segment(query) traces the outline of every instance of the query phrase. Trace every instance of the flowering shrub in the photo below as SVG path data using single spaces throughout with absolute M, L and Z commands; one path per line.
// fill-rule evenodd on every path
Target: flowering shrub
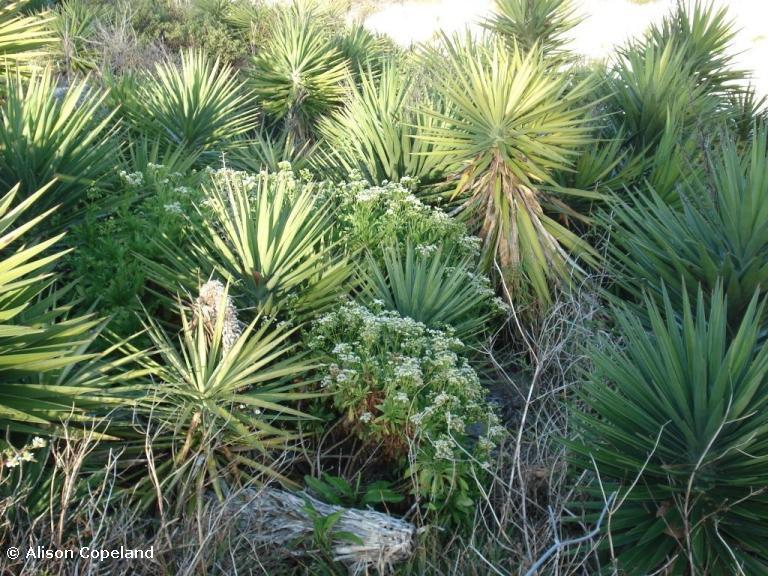
M 72 256 L 71 265 L 73 276 L 79 279 L 78 287 L 86 302 L 99 302 L 100 312 L 114 316 L 110 328 L 119 334 L 130 335 L 140 327 L 136 314 L 140 309 L 138 297 L 143 297 L 146 289 L 147 270 L 141 258 L 155 261 L 162 257 L 155 240 L 165 236 L 178 245 L 182 245 L 192 220 L 198 216 L 194 206 L 201 200 L 200 181 L 207 175 L 203 173 L 183 173 L 163 165 L 149 162 L 143 169 L 123 169 L 118 174 L 121 186 L 107 197 L 92 191 L 85 217 L 71 232 L 76 244 L 80 247 Z M 144 306 L 152 312 L 156 307 L 153 301 L 142 298 Z
M 477 260 L 482 240 L 468 234 L 464 224 L 448 216 L 444 211 L 424 204 L 414 195 L 415 181 L 407 177 L 401 179 L 400 183 L 385 183 L 380 186 L 371 186 L 357 175 L 352 173 L 349 182 L 326 189 L 334 195 L 338 206 L 337 219 L 345 234 L 345 240 L 351 249 L 366 249 L 380 255 L 383 247 L 389 245 L 393 239 L 410 239 L 417 252 L 425 255 L 435 252 L 440 246 L 447 252 L 450 248 L 458 261 L 468 257 Z
M 374 305 L 370 308 L 354 303 L 348 303 L 318 319 L 310 333 L 309 347 L 324 352 L 326 362 L 321 386 L 332 394 L 332 404 L 347 429 L 367 444 L 381 446 L 386 459 L 402 465 L 404 476 L 413 482 L 415 496 L 427 499 L 427 511 L 444 512 L 458 522 L 470 511 L 478 488 L 474 478 L 483 478 L 482 469 L 489 465 L 490 452 L 504 432 L 493 409 L 486 401 L 476 373 L 461 355 L 463 344 L 449 333 L 428 328 L 420 323 Z M 482 431 L 474 435 L 471 430 Z
M 349 182 L 325 188 L 325 192 L 333 194 L 337 209 L 337 221 L 348 250 L 365 254 L 365 266 L 360 269 L 361 287 L 360 300 L 367 304 L 373 299 L 381 300 L 386 308 L 424 323 L 431 328 L 453 327 L 466 343 L 484 334 L 487 323 L 507 311 L 507 306 L 495 293 L 487 276 L 477 272 L 481 240 L 468 234 L 464 224 L 449 217 L 443 210 L 423 204 L 414 194 L 416 181 L 405 176 L 399 183 L 384 183 L 380 186 L 372 186 L 352 173 Z

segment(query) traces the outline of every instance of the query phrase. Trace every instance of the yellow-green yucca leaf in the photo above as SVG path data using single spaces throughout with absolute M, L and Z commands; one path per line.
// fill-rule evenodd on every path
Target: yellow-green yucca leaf
M 716 287 L 707 304 L 700 290 L 694 305 L 685 294 L 678 309 L 665 297 L 661 306 L 649 298 L 641 315 L 625 310 L 616 312 L 622 345 L 589 349 L 592 366 L 587 382 L 579 392 L 579 406 L 574 413 L 577 439 L 567 441 L 573 466 L 598 479 L 587 493 L 587 521 L 592 521 L 603 509 L 607 495 L 617 493 L 609 521 L 604 526 L 603 550 L 620 573 L 637 574 L 665 573 L 722 575 L 768 573 L 768 491 L 768 344 L 758 336 L 764 309 L 755 295 L 732 331 L 728 326 L 728 309 L 722 286 Z
M 168 458 L 156 467 L 164 495 L 188 481 L 190 473 L 195 478 L 191 485 L 210 484 L 219 496 L 223 495 L 225 483 L 247 481 L 250 475 L 240 478 L 240 473 L 246 470 L 262 472 L 279 477 L 278 471 L 271 468 L 269 459 L 273 449 L 286 450 L 299 435 L 294 424 L 298 419 L 312 418 L 295 407 L 299 400 L 318 397 L 306 375 L 316 366 L 298 351 L 290 339 L 296 329 L 282 328 L 259 316 L 246 326 L 239 325 L 235 315 L 221 312 L 232 306 L 227 289 L 221 285 L 221 292 L 213 306 L 217 311 L 209 318 L 194 308 L 190 310 L 181 305 L 181 333 L 169 335 L 157 320 L 147 318 L 145 323 L 152 346 L 150 352 L 136 357 L 136 364 L 148 374 L 146 393 L 140 401 L 141 408 L 169 433 L 153 444 L 154 453 L 167 452 Z
M 0 77 L 7 74 L 13 75 L 26 70 L 37 60 L 49 54 L 56 41 L 55 35 L 49 26 L 51 18 L 47 16 L 28 15 L 21 11 L 29 2 L 25 0 L 17 1 L 0 0 Z
M 434 183 L 442 175 L 440 159 L 428 154 L 435 146 L 417 137 L 438 121 L 418 108 L 414 81 L 395 65 L 389 64 L 376 74 L 369 70 L 361 74 L 359 86 L 351 86 L 345 106 L 319 122 L 318 131 L 323 140 L 323 145 L 316 156 L 315 165 L 326 174 L 330 173 L 344 179 L 353 171 L 359 171 L 370 183 L 377 185 L 385 180 L 396 182 L 406 175 L 415 178 L 424 184 Z
M 425 131 L 424 140 L 437 146 L 430 154 L 441 159 L 455 184 L 454 196 L 462 199 L 461 213 L 475 228 L 484 241 L 483 262 L 486 270 L 496 261 L 515 289 L 530 288 L 536 300 L 545 304 L 551 300 L 551 291 L 555 286 L 567 284 L 581 269 L 577 259 L 593 263 L 595 254 L 588 244 L 543 209 L 545 204 L 560 211 L 568 211 L 562 197 L 575 193 L 589 197 L 600 197 L 594 192 L 555 189 L 551 173 L 570 169 L 576 156 L 593 138 L 586 107 L 583 103 L 594 85 L 591 77 L 574 83 L 568 74 L 550 68 L 537 48 L 525 54 L 516 48 L 510 50 L 500 39 L 444 38 L 441 46 L 427 53 L 428 64 L 435 69 L 436 87 L 447 103 L 448 113 L 431 112 L 441 121 Z M 541 185 L 551 186 L 551 191 L 545 192 Z
M 262 108 L 270 115 L 285 122 L 286 128 L 301 140 L 306 140 L 316 119 L 342 103 L 345 92 L 344 84 L 349 73 L 347 62 L 322 24 L 316 8 L 297 2 L 280 11 L 271 36 L 267 44 L 252 61 L 251 72 L 251 84 L 257 95 Z
M 277 172 L 286 162 L 290 164 L 292 170 L 297 173 L 309 167 L 319 148 L 318 143 L 302 142 L 297 142 L 295 135 L 286 129 L 280 130 L 276 135 L 263 127 L 253 137 L 236 141 L 227 159 L 233 169 L 256 173 L 266 170 L 270 172 Z
M 495 15 L 484 22 L 483 26 L 502 37 L 512 46 L 516 45 L 527 52 L 537 46 L 541 48 L 547 57 L 562 55 L 568 42 L 567 33 L 580 23 L 581 19 L 577 15 L 572 0 L 495 0 Z
M 637 42 L 641 45 L 651 45 L 663 49 L 671 45 L 682 54 L 693 78 L 710 93 L 721 94 L 741 91 L 739 83 L 747 78 L 747 73 L 732 67 L 737 53 L 732 49 L 737 31 L 734 20 L 729 17 L 727 6 L 717 6 L 710 0 L 697 0 L 689 3 L 679 2 L 661 22 L 652 24 L 643 39 Z
M 202 207 L 203 223 L 190 232 L 190 247 L 181 252 L 178 248 L 161 242 L 167 263 L 146 262 L 152 276 L 157 283 L 171 291 L 181 288 L 191 292 L 213 275 L 223 278 L 233 286 L 233 291 L 241 305 L 265 314 L 286 314 L 303 316 L 316 313 L 335 304 L 340 296 L 348 292 L 352 268 L 345 257 L 337 255 L 339 244 L 332 236 L 334 215 L 332 204 L 320 199 L 315 184 L 296 180 L 290 170 L 272 174 L 264 172 L 257 175 L 224 171 L 214 176 L 212 185 L 206 188 L 206 206 Z
M 362 271 L 362 294 L 365 299 L 381 301 L 387 309 L 396 311 L 402 316 L 409 317 L 433 329 L 452 329 L 458 338 L 466 342 L 482 333 L 493 316 L 490 300 L 494 293 L 490 286 L 482 283 L 479 277 L 472 272 L 473 267 L 470 258 L 457 261 L 451 260 L 451 255 L 438 248 L 435 252 L 419 254 L 409 241 L 403 250 L 397 246 L 385 247 L 382 266 L 369 254 L 366 259 L 367 265 Z
M 8 189 L 20 182 L 19 195 L 23 199 L 51 181 L 45 194 L 36 201 L 31 209 L 35 211 L 44 211 L 58 205 L 63 206 L 56 215 L 64 224 L 73 217 L 88 188 L 112 176 L 117 162 L 116 154 L 118 147 L 114 139 L 115 125 L 112 112 L 105 109 L 105 93 L 94 88 L 87 77 L 60 91 L 57 87 L 57 80 L 51 70 L 47 69 L 24 80 L 17 75 L 10 84 L 7 97 L 0 105 L 0 186 Z
M 92 315 L 70 317 L 72 305 L 63 303 L 71 287 L 55 288 L 56 277 L 51 271 L 52 267 L 66 252 L 56 250 L 55 246 L 63 234 L 39 242 L 27 241 L 25 237 L 33 230 L 41 227 L 53 209 L 23 221 L 26 212 L 48 192 L 46 187 L 22 200 L 17 200 L 18 186 L 0 198 L 0 343 L 0 426 L 14 430 L 54 435 L 64 420 L 76 423 L 94 424 L 97 413 L 104 416 L 109 406 L 120 404 L 120 399 L 108 391 L 115 381 L 110 372 L 116 366 L 108 359 L 108 353 L 93 353 L 88 350 L 104 327 L 104 322 Z
M 59 38 L 60 54 L 57 54 L 57 59 L 69 77 L 76 73 L 82 73 L 96 69 L 99 61 L 100 50 L 96 35 L 100 21 L 105 15 L 102 6 L 78 0 L 66 0 L 57 5 L 53 13 L 50 25 Z
M 234 139 L 255 127 L 257 115 L 253 93 L 237 77 L 236 73 L 230 65 L 224 65 L 217 59 L 212 59 L 199 50 L 182 51 L 180 67 L 170 61 L 157 63 L 154 74 L 146 76 L 139 85 L 135 94 L 126 94 L 122 107 L 127 118 L 133 127 L 142 134 L 161 138 L 172 144 L 192 150 L 203 150 Z

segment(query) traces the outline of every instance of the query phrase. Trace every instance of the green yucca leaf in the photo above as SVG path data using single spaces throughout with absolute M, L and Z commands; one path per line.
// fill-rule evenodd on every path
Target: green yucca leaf
M 668 126 L 679 124 L 688 132 L 697 122 L 713 120 L 717 106 L 717 99 L 708 94 L 706 87 L 699 83 L 693 75 L 691 63 L 684 52 L 676 44 L 670 43 L 662 46 L 650 45 L 632 47 L 621 54 L 615 63 L 613 74 L 609 75 L 608 83 L 611 94 L 609 105 L 617 110 L 622 118 L 627 140 L 638 152 L 653 147 L 659 142 Z
M 56 86 L 56 80 L 50 69 L 33 75 L 25 82 L 18 76 L 11 82 L 6 100 L 0 104 L 0 185 L 8 189 L 20 181 L 19 196 L 23 198 L 56 179 L 46 190 L 46 194 L 36 201 L 33 210 L 45 211 L 56 205 L 62 206 L 57 215 L 63 225 L 74 216 L 88 188 L 110 177 L 117 163 L 116 156 L 117 145 L 114 139 L 115 125 L 112 120 L 113 114 L 104 109 L 105 94 L 91 87 L 87 79 L 73 83 L 60 94 Z
M 584 98 L 593 85 L 590 77 L 573 85 L 568 75 L 551 69 L 537 49 L 525 54 L 516 49 L 510 50 L 499 40 L 486 41 L 443 37 L 442 49 L 432 50 L 427 56 L 429 64 L 436 70 L 437 87 L 447 102 L 447 113 L 430 112 L 440 122 L 428 129 L 422 139 L 438 147 L 429 153 L 442 160 L 446 171 L 456 183 L 454 195 L 464 201 L 461 212 L 475 227 L 485 242 L 483 261 L 486 271 L 498 263 L 517 297 L 528 291 L 541 304 L 550 303 L 553 287 L 567 284 L 580 270 L 577 257 L 593 263 L 594 253 L 587 243 L 544 212 L 543 206 L 556 194 L 545 194 L 540 185 L 553 185 L 553 172 L 570 169 L 577 154 L 593 139 Z M 572 192 L 560 189 L 558 196 Z
M 516 45 L 525 52 L 531 50 L 536 46 L 540 47 L 546 56 L 561 56 L 568 41 L 565 35 L 582 21 L 577 15 L 571 0 L 495 0 L 495 15 L 484 22 L 483 26 L 491 30 L 505 39 L 512 45 Z
M 683 195 L 686 199 L 680 209 L 673 208 L 651 189 L 649 194 L 635 194 L 630 201 L 617 200 L 611 217 L 604 216 L 605 225 L 613 228 L 609 257 L 617 273 L 617 283 L 639 301 L 643 292 L 648 292 L 659 302 L 665 290 L 678 310 L 685 294 L 691 299 L 701 284 L 706 299 L 713 293 L 717 284 L 723 282 L 729 297 L 729 324 L 736 327 L 756 291 L 764 291 L 768 285 L 768 133 L 764 128 L 758 130 L 746 151 L 740 151 L 735 142 L 726 140 L 718 154 L 711 158 L 708 176 L 691 177 L 683 183 Z
M 466 342 L 482 333 L 493 316 L 494 307 L 491 301 L 494 291 L 472 272 L 472 264 L 468 258 L 457 262 L 439 248 L 433 253 L 418 254 L 409 241 L 404 251 L 394 245 L 384 249 L 382 266 L 369 254 L 366 259 L 368 263 L 363 271 L 362 294 L 364 299 L 381 301 L 384 307 L 436 329 L 451 328 L 459 339 Z
M 252 61 L 251 74 L 251 84 L 264 110 L 273 117 L 284 121 L 286 128 L 300 140 L 308 139 L 313 124 L 321 116 L 342 103 L 344 95 L 344 83 L 349 71 L 346 61 L 322 26 L 322 22 L 316 10 L 299 2 L 281 11 L 276 21 L 273 33 L 268 43 Z
M 693 307 L 686 293 L 679 309 L 665 296 L 662 309 L 650 299 L 646 300 L 645 320 L 625 310 L 616 313 L 625 346 L 591 351 L 595 367 L 580 395 L 585 407 L 575 413 L 579 440 L 567 442 L 575 466 L 598 473 L 601 486 L 592 492 L 591 510 L 602 508 L 601 493 L 619 492 L 607 527 L 620 570 L 635 574 L 649 574 L 663 565 L 673 573 L 728 574 L 765 572 L 768 568 L 768 557 L 762 543 L 767 536 L 768 496 L 765 491 L 768 457 L 766 406 L 768 402 L 768 344 L 757 343 L 763 306 L 759 306 L 756 294 L 731 334 L 726 320 L 729 315 L 722 287 L 717 285 L 707 304 L 701 290 Z
M 15 2 L 4 0 L 0 4 L 0 79 L 7 74 L 13 77 L 18 73 L 28 71 L 35 61 L 51 53 L 56 41 L 55 36 L 47 25 L 51 22 L 51 16 L 28 16 L 21 10 L 30 2 L 23 0 Z
M 124 114 L 134 128 L 142 134 L 163 139 L 172 144 L 194 151 L 205 150 L 238 137 L 254 127 L 257 117 L 253 95 L 236 76 L 231 66 L 221 64 L 218 59 L 212 60 L 200 51 L 191 50 L 182 53 L 180 68 L 170 62 L 156 64 L 155 74 L 145 78 L 139 83 L 135 94 L 127 94 L 122 103 Z
M 351 87 L 346 106 L 319 122 L 318 131 L 324 143 L 315 163 L 322 172 L 344 178 L 353 171 L 358 171 L 372 184 L 377 185 L 385 180 L 397 182 L 404 176 L 416 178 L 423 184 L 435 183 L 441 175 L 440 160 L 428 154 L 435 146 L 419 138 L 439 121 L 418 109 L 413 81 L 394 65 L 387 65 L 378 73 L 368 71 L 362 74 L 359 87 Z
M 697 0 L 692 3 L 678 2 L 671 12 L 658 24 L 653 23 L 640 44 L 653 45 L 663 49 L 670 45 L 681 53 L 697 83 L 704 86 L 707 92 L 721 94 L 741 89 L 736 85 L 746 77 L 745 72 L 733 69 L 734 54 L 731 47 L 736 35 L 736 31 L 733 20 L 728 17 L 727 7 L 716 7 L 712 1 Z
M 56 7 L 51 22 L 51 26 L 59 38 L 60 46 L 60 53 L 59 58 L 64 69 L 70 77 L 73 73 L 82 73 L 95 69 L 100 55 L 95 46 L 94 38 L 97 28 L 98 19 L 103 13 L 100 6 L 86 3 L 81 0 L 67 0 Z
M 395 44 L 385 35 L 375 33 L 367 30 L 361 22 L 356 22 L 344 29 L 340 35 L 336 37 L 336 44 L 343 57 L 349 62 L 349 66 L 352 73 L 358 76 L 367 71 L 381 71 L 382 67 L 389 63 L 397 53 Z
M 98 353 L 91 351 L 93 344 L 105 327 L 105 323 L 91 315 L 70 317 L 71 304 L 62 304 L 72 286 L 55 288 L 51 268 L 67 251 L 55 251 L 55 244 L 63 235 L 56 236 L 46 241 L 26 242 L 25 236 L 50 216 L 52 209 L 24 222 L 22 218 L 49 193 L 51 184 L 13 205 L 19 192 L 18 185 L 0 199 L 0 302 L 0 426 L 15 431 L 43 434 L 56 434 L 65 420 L 73 424 L 71 435 L 78 435 L 78 424 L 91 427 L 113 407 L 123 404 L 123 399 L 110 390 L 120 380 L 115 371 L 118 363 L 109 358 L 110 351 Z
M 310 166 L 314 157 L 318 150 L 318 145 L 307 142 L 302 143 L 296 142 L 295 136 L 287 130 L 280 130 L 277 135 L 270 134 L 268 130 L 262 129 L 250 139 L 237 141 L 235 146 L 229 155 L 228 160 L 233 168 L 253 173 L 257 173 L 263 170 L 271 172 L 277 172 L 288 162 L 292 170 L 298 173 Z
M 173 433 L 170 441 L 155 448 L 159 451 L 167 449 L 168 460 L 158 466 L 161 492 L 168 494 L 193 479 L 193 485 L 210 484 L 218 494 L 222 494 L 224 483 L 230 484 L 249 480 L 246 470 L 262 472 L 280 478 L 278 470 L 272 468 L 268 455 L 272 449 L 285 449 L 299 435 L 287 425 L 298 418 L 312 418 L 294 407 L 294 402 L 318 396 L 307 387 L 312 382 L 304 378 L 314 366 L 302 354 L 297 354 L 290 340 L 293 330 L 282 329 L 259 317 L 244 327 L 239 324 L 235 315 L 225 310 L 232 306 L 226 287 L 222 287 L 214 302 L 205 302 L 214 312 L 207 315 L 197 303 L 190 309 L 180 305 L 182 330 L 178 337 L 169 334 L 152 318 L 146 318 L 147 333 L 152 342 L 150 353 L 135 355 L 135 363 L 149 378 L 140 405 L 161 428 Z M 144 477 L 135 491 L 147 503 L 155 491 L 142 489 L 148 482 Z
M 346 259 L 335 254 L 337 245 L 331 236 L 333 217 L 331 204 L 317 200 L 317 193 L 314 184 L 296 181 L 289 170 L 275 174 L 244 175 L 235 173 L 223 173 L 207 191 L 207 207 L 203 224 L 191 233 L 191 249 L 180 252 L 176 246 L 161 244 L 168 257 L 167 264 L 146 261 L 152 277 L 172 292 L 181 288 L 192 291 L 213 274 L 222 277 L 233 286 L 233 290 L 247 307 L 266 314 L 293 313 L 302 315 L 317 312 L 334 304 L 349 288 L 346 284 L 351 275 L 351 267 Z

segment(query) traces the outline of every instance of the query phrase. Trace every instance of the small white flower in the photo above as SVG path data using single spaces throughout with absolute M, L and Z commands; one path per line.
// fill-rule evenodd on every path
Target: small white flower
M 441 438 L 433 442 L 435 450 L 435 457 L 438 459 L 449 460 L 453 460 L 453 443 L 450 439 L 446 438 Z
M 21 461 L 17 455 L 15 455 L 5 461 L 4 466 L 7 468 L 12 468 L 16 467 L 20 465 Z
M 183 214 L 183 210 L 179 202 L 174 202 L 164 205 L 164 209 L 169 213 L 178 214 Z
M 143 185 L 144 181 L 144 176 L 142 172 L 137 172 L 127 173 L 124 169 L 118 173 L 120 177 L 127 185 L 137 187 Z
M 372 413 L 366 411 L 360 415 L 359 420 L 364 423 L 369 423 L 373 418 L 373 417 Z
M 36 436 L 35 436 L 32 441 L 31 446 L 34 449 L 38 449 L 43 448 L 46 446 L 46 442 L 43 438 Z
M 429 245 L 423 244 L 416 247 L 416 251 L 420 256 L 425 257 L 437 252 L 439 246 L 433 245 Z

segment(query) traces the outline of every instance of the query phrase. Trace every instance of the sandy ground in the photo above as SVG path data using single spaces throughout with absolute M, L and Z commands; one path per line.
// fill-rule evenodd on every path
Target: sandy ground
M 396 0 L 369 15 L 365 23 L 369 29 L 388 34 L 398 43 L 405 46 L 430 39 L 437 30 L 457 31 L 469 26 L 477 29 L 477 22 L 490 15 L 494 4 L 493 0 Z M 641 34 L 650 23 L 661 18 L 674 4 L 674 0 L 653 0 L 644 4 L 637 4 L 627 0 L 576 0 L 580 13 L 587 17 L 573 32 L 572 46 L 587 57 L 600 59 L 610 56 L 615 45 L 622 43 L 629 37 Z M 738 33 L 731 50 L 737 55 L 736 63 L 739 67 L 753 72 L 753 82 L 761 93 L 768 94 L 768 0 L 715 0 L 716 4 L 727 6 Z

